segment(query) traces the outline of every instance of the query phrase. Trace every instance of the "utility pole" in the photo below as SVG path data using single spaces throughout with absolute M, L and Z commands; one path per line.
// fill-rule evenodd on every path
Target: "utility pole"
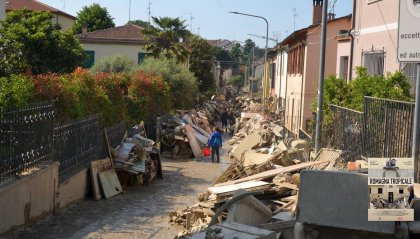
M 322 120 L 323 101 L 324 83 L 325 61 L 326 42 L 327 20 L 328 0 L 324 0 L 323 3 L 322 27 L 321 32 L 321 39 L 320 56 L 319 79 L 318 92 L 318 96 L 316 120 L 316 125 L 315 146 L 315 153 L 318 153 L 321 147 L 321 142 Z
M 150 0 L 149 0 L 148 5 L 148 9 L 147 7 L 148 11 L 148 20 L 150 26 L 151 23 L 151 5 L 152 5 Z
M 297 15 L 296 8 L 293 8 L 293 16 L 294 22 L 293 24 L 294 28 L 294 32 L 296 28 L 296 19 Z
M 255 51 L 255 45 L 253 46 L 252 57 L 251 73 L 251 78 L 252 78 L 250 82 L 250 96 L 252 99 L 253 93 L 253 89 L 254 73 L 254 67 Z
M 419 149 L 419 123 L 420 103 L 420 63 L 417 63 L 417 70 L 416 85 L 415 106 L 414 116 L 413 129 L 412 142 L 413 140 L 412 151 L 412 155 L 414 160 L 414 164 L 415 172 L 414 178 L 417 183 L 419 182 L 419 176 L 420 176 L 418 171 L 419 167 L 418 168 Z
M 131 0 L 129 0 L 129 21 L 131 21 Z

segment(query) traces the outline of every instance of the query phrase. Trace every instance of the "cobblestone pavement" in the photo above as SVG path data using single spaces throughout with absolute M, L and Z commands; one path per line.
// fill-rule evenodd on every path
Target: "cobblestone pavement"
M 222 159 L 222 163 L 211 163 L 210 159 L 205 159 L 201 161 L 187 160 L 163 160 L 164 180 L 155 180 L 148 186 L 126 188 L 125 193 L 106 200 L 95 201 L 90 199 L 76 204 L 56 214 L 29 227 L 23 228 L 2 238 L 22 239 L 31 238 L 47 239 L 68 238 L 74 239 L 83 238 L 105 239 L 110 238 L 126 238 L 147 239 L 151 238 L 162 239 L 170 239 L 177 235 L 180 230 L 178 226 L 170 224 L 168 214 L 173 211 L 185 208 L 198 202 L 197 196 L 213 183 L 216 178 L 221 174 L 228 165 Z

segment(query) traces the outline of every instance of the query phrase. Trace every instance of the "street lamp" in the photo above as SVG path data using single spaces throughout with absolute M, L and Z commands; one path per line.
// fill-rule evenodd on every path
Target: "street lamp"
M 265 36 L 266 42 L 265 48 L 264 63 L 264 78 L 268 78 L 267 77 L 267 66 L 266 68 L 267 61 L 268 43 L 268 39 L 269 25 L 267 19 L 261 16 L 254 15 L 243 13 L 238 12 L 234 11 L 236 12 L 228 12 L 234 14 L 248 16 L 263 19 L 266 23 L 266 38 Z M 263 99 L 264 101 L 266 97 L 265 80 L 266 79 L 263 79 L 262 83 L 263 91 Z M 266 103 L 262 104 L 265 105 L 265 104 Z

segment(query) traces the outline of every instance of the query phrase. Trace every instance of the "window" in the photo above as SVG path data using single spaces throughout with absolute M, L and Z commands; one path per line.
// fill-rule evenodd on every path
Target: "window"
M 382 188 L 378 188 L 378 194 L 383 194 L 383 189 Z
M 276 63 L 272 63 L 270 66 L 270 71 L 271 85 L 271 89 L 275 88 L 275 77 L 276 79 L 275 75 L 276 77 L 275 71 L 276 73 Z
M 400 188 L 399 190 L 399 194 L 404 194 L 404 189 Z
M 344 80 L 345 81 L 349 80 L 348 79 L 348 59 L 349 61 L 348 56 L 341 56 L 340 59 L 340 63 L 339 78 Z
M 368 74 L 373 75 L 383 75 L 384 73 L 384 59 L 385 55 L 384 51 L 376 51 L 378 52 L 372 51 L 374 52 L 362 52 L 362 66 L 363 66 L 368 69 L 367 70 Z
M 144 59 L 147 54 L 148 53 L 139 52 L 138 55 L 138 64 L 141 64 L 144 60 Z
M 415 63 L 407 63 L 402 66 L 402 68 L 401 72 L 403 72 L 407 77 L 411 83 L 412 85 L 411 89 L 411 93 L 415 94 L 415 88 L 417 72 L 417 64 Z
M 305 50 L 304 46 L 298 46 L 289 51 L 288 59 L 287 72 L 289 74 L 303 74 L 304 62 L 304 58 Z
M 87 56 L 86 60 L 83 66 L 85 67 L 83 68 L 89 68 L 93 66 L 95 62 L 95 51 L 85 51 L 85 52 Z

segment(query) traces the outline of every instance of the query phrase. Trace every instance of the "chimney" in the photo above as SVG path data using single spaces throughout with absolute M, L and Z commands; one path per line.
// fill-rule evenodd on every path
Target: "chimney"
M 337 14 L 331 13 L 329 13 L 328 16 L 328 20 L 334 20 L 336 15 Z
M 0 0 L 0 21 L 3 21 L 5 19 L 6 13 L 6 0 Z
M 86 23 L 82 23 L 82 34 L 87 34 L 88 32 L 88 24 Z
M 313 23 L 311 24 L 315 25 L 320 24 L 322 21 L 322 12 L 323 0 L 313 0 Z

